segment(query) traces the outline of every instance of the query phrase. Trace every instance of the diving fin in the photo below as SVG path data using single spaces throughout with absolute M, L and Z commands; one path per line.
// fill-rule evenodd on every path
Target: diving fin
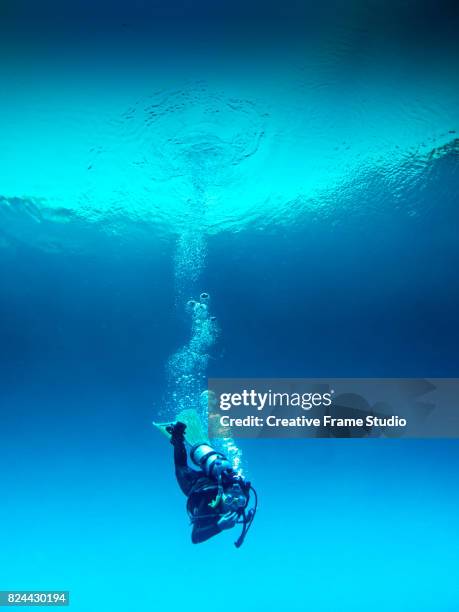
M 153 425 L 156 427 L 170 440 L 172 434 L 168 432 L 167 429 L 169 426 L 173 426 L 175 422 L 171 422 L 159 423 L 153 422 Z
M 208 437 L 205 433 L 202 424 L 201 419 L 197 411 L 193 409 L 186 409 L 177 414 L 175 421 L 160 423 L 153 422 L 153 425 L 159 429 L 169 440 L 172 436 L 167 430 L 168 427 L 172 426 L 179 421 L 186 425 L 185 436 L 186 442 L 192 446 L 197 444 L 208 443 Z

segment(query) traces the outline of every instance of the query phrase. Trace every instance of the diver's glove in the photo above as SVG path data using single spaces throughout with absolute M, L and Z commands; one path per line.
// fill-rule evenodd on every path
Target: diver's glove
M 179 421 L 176 424 L 170 425 L 166 427 L 166 431 L 172 436 L 170 441 L 172 445 L 179 444 L 184 442 L 184 435 L 186 428 L 186 424 Z
M 228 529 L 234 527 L 238 519 L 238 515 L 236 512 L 232 512 L 224 515 L 220 518 L 217 524 L 220 531 Z

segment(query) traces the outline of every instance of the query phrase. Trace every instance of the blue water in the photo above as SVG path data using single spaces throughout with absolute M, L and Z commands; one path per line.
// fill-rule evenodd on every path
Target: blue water
M 459 609 L 458 444 L 453 440 L 252 440 L 240 442 L 245 468 L 260 493 L 259 513 L 243 548 L 235 550 L 231 532 L 198 546 L 192 545 L 183 497 L 174 481 L 171 446 L 150 423 L 178 406 L 183 388 L 171 374 L 171 357 L 189 341 L 191 321 L 184 302 L 207 290 L 217 322 L 214 335 L 202 345 L 191 388 L 204 388 L 206 376 L 233 377 L 458 377 L 459 267 L 459 64 L 455 8 L 449 3 L 327 4 L 315 10 L 287 2 L 292 19 L 280 19 L 277 4 L 242 9 L 236 2 L 232 18 L 223 19 L 227 5 L 166 7 L 99 3 L 63 8 L 49 0 L 39 9 L 24 2 L 6 11 L 0 77 L 7 87 L 1 98 L 0 197 L 0 589 L 70 590 L 72 609 L 82 612 L 232 607 L 239 610 L 453 612 Z

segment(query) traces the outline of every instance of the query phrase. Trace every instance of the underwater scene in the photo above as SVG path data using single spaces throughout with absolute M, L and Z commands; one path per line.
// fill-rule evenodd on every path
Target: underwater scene
M 38 4 L 25 1 L 2 6 L 0 194 L 0 591 L 67 591 L 75 612 L 127 612 L 157 610 L 340 611 L 451 612 L 459 611 L 459 442 L 454 439 L 238 439 L 228 434 L 208 448 L 198 449 L 207 440 L 208 378 L 454 378 L 459 376 L 459 12 L 452 2 L 345 2 L 267 4 L 102 2 L 63 6 L 53 0 Z M 214 516 L 202 524 L 190 500 L 196 493 L 198 468 L 214 483 L 203 506 Z M 185 433 L 173 424 L 184 421 Z

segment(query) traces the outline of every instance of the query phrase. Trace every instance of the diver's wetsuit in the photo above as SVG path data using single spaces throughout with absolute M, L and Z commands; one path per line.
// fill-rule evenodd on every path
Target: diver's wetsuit
M 221 532 L 217 523 L 220 517 L 220 513 L 208 505 L 215 498 L 217 491 L 215 483 L 208 478 L 201 469 L 198 471 L 190 468 L 187 463 L 187 454 L 185 444 L 183 440 L 173 440 L 174 452 L 174 458 L 176 478 L 181 489 L 188 498 L 187 508 L 195 518 L 193 518 L 192 543 L 199 543 L 204 541 Z

